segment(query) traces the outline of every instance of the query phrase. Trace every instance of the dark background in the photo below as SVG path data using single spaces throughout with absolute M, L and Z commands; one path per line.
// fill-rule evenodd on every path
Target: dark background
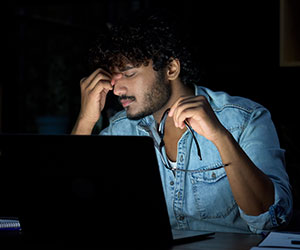
M 298 92 L 300 80 L 299 67 L 279 67 L 279 17 L 280 9 L 278 0 L 260 1 L 199 1 L 111 0 L 100 1 L 79 1 L 75 4 L 70 2 L 31 2 L 1 1 L 1 33 L 0 132 L 9 133 L 39 133 L 36 118 L 47 115 L 64 117 L 67 122 L 63 133 L 70 133 L 80 108 L 80 95 L 79 82 L 81 78 L 91 73 L 87 63 L 88 50 L 99 32 L 108 24 L 116 22 L 119 18 L 139 10 L 151 8 L 167 8 L 175 12 L 192 36 L 191 42 L 195 51 L 195 56 L 205 62 L 206 75 L 201 84 L 212 89 L 225 91 L 232 95 L 244 96 L 262 104 L 270 110 L 281 140 L 282 147 L 287 150 L 287 168 L 294 190 L 295 206 L 299 208 L 299 185 L 297 179 L 299 166 L 297 157 L 300 153 L 298 125 Z

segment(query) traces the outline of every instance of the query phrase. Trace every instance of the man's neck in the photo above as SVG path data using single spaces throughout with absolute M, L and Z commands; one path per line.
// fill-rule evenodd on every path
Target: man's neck
M 186 130 L 186 128 L 182 129 L 176 127 L 174 123 L 173 118 L 169 117 L 167 117 L 164 127 L 164 138 L 165 148 L 167 156 L 171 161 L 176 162 L 177 158 L 177 147 L 178 141 Z M 159 125 L 160 122 L 163 114 L 167 109 L 172 107 L 172 106 L 180 97 L 185 96 L 192 96 L 194 95 L 194 91 L 193 89 L 188 87 L 180 82 L 177 82 L 172 84 L 172 92 L 170 99 L 166 105 L 158 112 L 154 113 L 154 117 Z
M 171 96 L 168 102 L 158 111 L 153 114 L 154 118 L 158 124 L 159 124 L 165 111 L 169 108 L 173 107 L 172 106 L 180 97 L 185 96 L 190 96 L 195 94 L 194 91 L 194 89 L 189 87 L 178 81 L 179 82 L 170 83 L 172 84 L 171 89 Z

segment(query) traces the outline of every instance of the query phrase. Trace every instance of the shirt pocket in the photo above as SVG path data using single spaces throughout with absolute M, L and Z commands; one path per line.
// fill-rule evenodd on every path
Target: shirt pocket
M 195 204 L 195 209 L 194 213 L 198 214 L 201 218 L 213 219 L 214 218 L 223 218 L 229 215 L 233 209 L 237 206 L 233 196 L 231 190 L 224 167 L 220 169 L 218 169 L 205 172 L 196 172 L 189 175 L 192 186 L 192 188 Z M 215 167 L 218 164 L 213 164 L 206 169 Z

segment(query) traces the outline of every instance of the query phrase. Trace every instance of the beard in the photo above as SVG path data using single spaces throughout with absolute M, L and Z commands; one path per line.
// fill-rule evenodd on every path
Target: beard
M 170 85 L 165 77 L 164 71 L 163 70 L 159 70 L 156 75 L 155 79 L 150 90 L 149 88 L 144 94 L 144 104 L 143 109 L 135 113 L 131 113 L 130 110 L 130 106 L 129 109 L 124 108 L 127 112 L 127 118 L 131 120 L 138 120 L 150 115 L 151 115 L 161 109 L 168 101 L 171 95 L 171 89 Z M 124 99 L 128 99 L 135 100 L 135 96 L 121 96 L 120 95 L 119 100 Z

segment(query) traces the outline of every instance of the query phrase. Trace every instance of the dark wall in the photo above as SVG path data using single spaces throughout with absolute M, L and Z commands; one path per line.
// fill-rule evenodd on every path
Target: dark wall
M 282 147 L 287 149 L 288 170 L 291 176 L 296 176 L 298 167 L 296 159 L 300 152 L 297 119 L 298 115 L 297 106 L 299 78 L 299 67 L 279 67 L 279 1 L 165 1 L 143 0 L 104 0 L 100 1 L 80 1 L 76 4 L 69 3 L 22 3 L 7 1 L 3 4 L 1 20 L 2 25 L 1 46 L 1 80 L 2 94 L 1 101 L 2 107 L 1 126 L 2 132 L 33 133 L 39 132 L 34 118 L 41 115 L 54 114 L 67 116 L 69 121 L 66 133 L 70 131 L 80 107 L 79 80 L 91 72 L 87 64 L 87 53 L 98 32 L 108 23 L 113 23 L 119 18 L 135 11 L 150 8 L 168 8 L 178 13 L 187 31 L 191 33 L 195 56 L 205 66 L 206 74 L 202 84 L 215 90 L 222 90 L 234 95 L 238 95 L 250 98 L 266 106 L 271 112 L 281 140 Z M 297 187 L 297 180 L 293 177 L 291 181 Z
M 87 66 L 87 52 L 97 34 L 108 23 L 112 23 L 119 18 L 135 11 L 150 8 L 167 8 L 178 13 L 186 30 L 192 34 L 191 42 L 195 50 L 195 56 L 205 66 L 206 76 L 202 84 L 216 90 L 223 90 L 235 95 L 245 96 L 261 103 L 269 108 L 273 114 L 282 117 L 278 110 L 285 106 L 293 105 L 293 98 L 297 81 L 298 68 L 279 68 L 279 1 L 265 1 L 259 4 L 248 1 L 204 1 L 177 3 L 170 1 L 129 0 L 125 1 L 117 0 L 106 0 L 75 4 L 67 3 L 20 3 L 8 2 L 4 4 L 5 14 L 2 18 L 3 29 L 2 36 L 2 59 L 5 63 L 1 70 L 5 76 L 1 82 L 4 89 L 4 97 L 2 123 L 2 131 L 13 132 L 36 132 L 34 117 L 41 114 L 54 113 L 75 116 L 78 111 L 78 83 L 81 78 L 90 72 Z

